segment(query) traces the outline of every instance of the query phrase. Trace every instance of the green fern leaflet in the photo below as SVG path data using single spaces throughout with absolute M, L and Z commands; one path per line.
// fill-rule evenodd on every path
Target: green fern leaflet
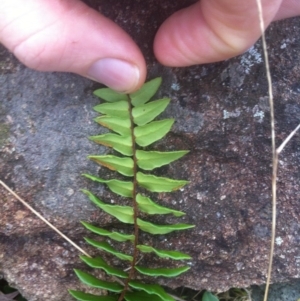
M 130 198 L 132 206 L 116 205 L 105 203 L 89 191 L 82 190 L 95 205 L 121 222 L 129 225 L 132 229 L 131 234 L 126 234 L 101 228 L 85 222 L 81 222 L 85 228 L 100 236 L 100 240 L 85 238 L 86 242 L 105 253 L 105 258 L 110 256 L 122 266 L 128 266 L 124 270 L 112 266 L 100 257 L 92 258 L 81 256 L 82 260 L 89 266 L 106 272 L 108 281 L 101 280 L 91 274 L 76 269 L 75 273 L 82 282 L 90 287 L 105 290 L 110 293 L 106 296 L 94 295 L 82 292 L 70 290 L 70 294 L 76 299 L 82 301 L 138 301 L 142 300 L 161 301 L 174 301 L 173 297 L 166 293 L 164 289 L 156 284 L 149 284 L 136 280 L 136 274 L 154 277 L 175 277 L 187 271 L 189 267 L 181 265 L 171 268 L 161 267 L 151 268 L 137 265 L 144 253 L 150 253 L 161 258 L 177 261 L 192 259 L 189 255 L 178 251 L 157 249 L 147 244 L 140 244 L 138 238 L 140 230 L 154 235 L 167 234 L 174 231 L 185 230 L 194 226 L 182 223 L 158 225 L 140 218 L 140 213 L 149 215 L 160 214 L 171 214 L 179 218 L 186 213 L 159 205 L 140 191 L 161 192 L 171 192 L 179 189 L 189 182 L 182 180 L 177 180 L 154 176 L 148 172 L 154 169 L 169 164 L 185 155 L 187 151 L 160 152 L 141 149 L 163 138 L 170 130 L 174 122 L 174 119 L 153 120 L 165 110 L 171 100 L 166 98 L 150 101 L 151 97 L 155 94 L 161 83 L 161 78 L 157 78 L 148 82 L 138 91 L 129 95 L 119 94 L 108 88 L 96 90 L 94 94 L 105 101 L 94 108 L 101 116 L 94 118 L 96 122 L 112 131 L 105 134 L 90 137 L 91 141 L 110 147 L 121 155 L 92 155 L 88 158 L 109 169 L 117 172 L 128 180 L 104 179 L 88 174 L 83 175 L 89 179 L 106 185 L 113 192 L 122 197 Z M 116 247 L 116 242 L 130 244 L 128 254 L 119 251 Z

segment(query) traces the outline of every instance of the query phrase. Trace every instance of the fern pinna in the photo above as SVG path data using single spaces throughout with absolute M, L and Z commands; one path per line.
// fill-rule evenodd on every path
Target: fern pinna
M 165 136 L 170 130 L 173 124 L 173 119 L 153 121 L 159 114 L 163 112 L 169 103 L 171 99 L 165 98 L 149 102 L 150 98 L 155 94 L 161 83 L 161 78 L 157 78 L 148 82 L 138 91 L 129 95 L 117 93 L 108 88 L 96 90 L 94 94 L 107 102 L 96 106 L 95 110 L 103 115 L 94 119 L 97 123 L 115 132 L 89 137 L 94 142 L 111 147 L 123 156 L 107 155 L 93 155 L 88 158 L 129 178 L 129 182 L 115 179 L 108 180 L 87 174 L 83 175 L 94 181 L 106 184 L 111 191 L 123 197 L 132 198 L 132 206 L 125 206 L 108 204 L 103 202 L 90 192 L 86 190 L 82 190 L 94 204 L 123 223 L 133 224 L 133 234 L 125 234 L 100 228 L 85 222 L 81 222 L 85 227 L 94 233 L 119 242 L 131 241 L 133 246 L 133 254 L 124 254 L 115 249 L 111 244 L 104 240 L 98 241 L 86 238 L 87 242 L 93 246 L 111 254 L 120 260 L 129 262 L 128 269 L 124 270 L 110 266 L 101 257 L 93 258 L 81 256 L 82 260 L 92 268 L 99 268 L 105 271 L 111 278 L 110 282 L 101 280 L 88 273 L 79 270 L 75 271 L 80 280 L 89 286 L 106 290 L 110 292 L 108 296 L 98 296 L 77 291 L 70 290 L 71 295 L 78 300 L 87 301 L 136 301 L 144 300 L 159 301 L 173 301 L 174 299 L 157 284 L 148 284 L 136 280 L 136 273 L 153 276 L 175 277 L 188 270 L 187 265 L 174 268 L 148 268 L 138 264 L 140 253 L 153 253 L 157 256 L 177 260 L 191 259 L 189 255 L 176 251 L 155 249 L 150 245 L 138 244 L 139 230 L 152 234 L 166 234 L 176 230 L 185 230 L 194 226 L 182 223 L 163 225 L 158 225 L 139 219 L 139 213 L 152 215 L 157 214 L 172 214 L 177 217 L 184 216 L 183 212 L 164 207 L 157 204 L 148 197 L 138 191 L 169 192 L 179 189 L 188 182 L 183 180 L 175 180 L 163 177 L 158 177 L 141 171 L 149 171 L 167 164 L 185 155 L 188 151 L 159 152 L 139 149 L 146 147 Z

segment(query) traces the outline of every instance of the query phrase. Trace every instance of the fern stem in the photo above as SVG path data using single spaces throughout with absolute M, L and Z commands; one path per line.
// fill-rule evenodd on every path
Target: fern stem
M 126 279 L 124 288 L 118 300 L 118 301 L 122 301 L 124 298 L 125 294 L 128 289 L 130 280 L 134 278 L 135 268 L 139 252 L 138 247 L 137 249 L 139 234 L 139 227 L 137 223 L 138 213 L 138 207 L 136 199 L 137 191 L 137 165 L 136 150 L 136 146 L 134 132 L 134 123 L 132 113 L 132 106 L 131 99 L 128 94 L 128 98 L 130 117 L 130 123 L 132 143 L 133 159 L 133 191 L 132 195 L 133 207 L 134 232 L 135 239 L 133 245 L 134 249 L 133 254 L 133 260 L 132 260 L 128 278 Z

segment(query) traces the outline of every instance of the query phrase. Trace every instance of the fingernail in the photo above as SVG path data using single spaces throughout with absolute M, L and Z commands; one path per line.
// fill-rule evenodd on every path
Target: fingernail
M 138 83 L 140 74 L 139 69 L 134 65 L 122 60 L 111 58 L 104 58 L 97 61 L 92 65 L 88 71 L 88 76 L 101 83 L 119 92 L 124 92 L 129 91 L 134 89 Z

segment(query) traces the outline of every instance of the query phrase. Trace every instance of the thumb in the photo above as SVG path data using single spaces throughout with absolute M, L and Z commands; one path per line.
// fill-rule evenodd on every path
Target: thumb
M 227 59 L 242 53 L 248 49 L 260 36 L 259 17 L 256 2 L 255 0 L 248 1 L 234 0 L 201 0 L 191 6 L 181 10 L 174 14 L 164 22 L 158 31 L 154 43 L 154 51 L 157 58 L 163 65 L 178 67 L 213 62 Z M 265 25 L 268 26 L 276 14 L 281 4 L 281 0 L 262 0 Z
M 138 47 L 128 35 L 112 21 L 101 15 L 78 0 L 26 0 L 26 4 L 21 0 L 1 0 L 0 7 L 0 41 L 26 65 L 31 68 L 42 71 L 58 71 L 73 72 L 100 82 L 120 92 L 132 92 L 142 85 L 146 76 L 146 67 L 144 59 Z

